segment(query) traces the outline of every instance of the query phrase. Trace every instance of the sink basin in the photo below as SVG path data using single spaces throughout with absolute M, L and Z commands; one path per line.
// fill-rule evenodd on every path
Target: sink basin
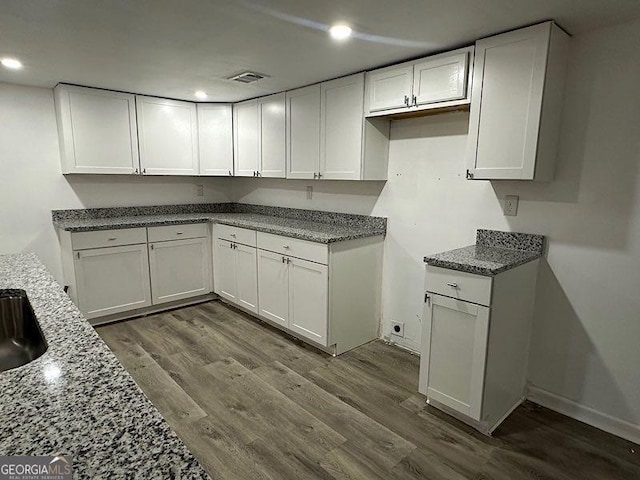
M 47 349 L 47 343 L 43 335 L 25 291 L 16 289 L 0 290 L 0 371 L 4 371 L 24 365 L 41 356 Z

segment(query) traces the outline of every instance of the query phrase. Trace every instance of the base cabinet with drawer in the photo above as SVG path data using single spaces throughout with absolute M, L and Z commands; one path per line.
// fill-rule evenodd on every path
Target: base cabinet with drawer
M 225 300 L 258 317 L 330 353 L 340 354 L 378 337 L 383 236 L 376 236 L 326 244 L 223 225 L 214 225 L 214 291 Z M 256 301 L 247 301 L 248 292 L 257 294 Z M 239 261 L 241 255 L 245 260 Z
M 533 261 L 491 277 L 471 274 L 428 265 L 426 269 L 426 288 L 420 366 L 419 391 L 427 396 L 428 403 L 447 412 L 486 434 L 490 434 L 524 399 L 534 295 L 538 261 Z
M 211 248 L 209 228 L 208 224 L 191 224 L 80 232 L 59 231 L 62 250 L 64 277 L 70 296 L 88 320 L 95 324 L 181 305 L 210 294 L 212 290 L 211 273 Z

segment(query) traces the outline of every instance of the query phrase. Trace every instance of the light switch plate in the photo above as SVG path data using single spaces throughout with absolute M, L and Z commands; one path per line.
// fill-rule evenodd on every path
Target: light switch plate
M 519 196 L 515 195 L 506 195 L 504 199 L 503 210 L 505 216 L 515 216 L 517 215 L 519 200 Z

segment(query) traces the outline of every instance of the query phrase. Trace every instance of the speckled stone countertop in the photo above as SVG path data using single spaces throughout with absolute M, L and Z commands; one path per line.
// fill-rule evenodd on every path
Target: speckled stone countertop
M 34 254 L 0 255 L 0 289 L 16 288 L 25 290 L 48 344 L 48 350 L 40 357 L 24 366 L 0 373 L 0 455 L 35 455 L 68 454 L 73 458 L 74 478 L 209 479 L 208 475 L 148 399 Z
M 544 236 L 531 234 L 480 229 L 477 231 L 476 244 L 424 257 L 425 262 L 430 265 L 486 276 L 493 276 L 500 273 L 541 257 L 544 250 Z
M 100 213 L 87 210 L 88 214 L 81 213 L 74 215 L 67 213 L 81 211 L 54 211 L 53 220 L 57 227 L 71 232 L 194 223 L 213 222 L 322 243 L 327 243 L 386 234 L 386 219 L 378 217 L 282 208 L 233 204 L 214 204 L 210 212 L 203 211 L 191 212 L 185 207 L 179 213 L 173 208 L 163 212 L 163 207 L 138 207 L 111 209 L 101 209 Z M 218 211 L 224 209 L 230 211 Z

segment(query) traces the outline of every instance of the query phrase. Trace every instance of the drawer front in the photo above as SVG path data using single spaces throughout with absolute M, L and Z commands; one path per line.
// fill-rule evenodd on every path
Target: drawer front
M 148 227 L 148 236 L 149 242 L 158 242 L 172 240 L 208 237 L 208 223 L 198 223 L 196 224 L 169 225 L 165 226 Z
M 140 228 L 120 229 L 81 232 L 72 232 L 71 236 L 72 246 L 73 250 L 79 250 L 106 247 L 147 243 L 147 232 L 145 227 Z
M 227 225 L 217 224 L 214 227 L 216 237 L 222 239 L 254 247 L 256 246 L 256 231 Z
M 304 240 L 261 232 L 257 232 L 257 244 L 258 248 L 265 250 L 322 264 L 328 265 L 328 246 L 325 244 L 312 242 Z
M 481 305 L 490 306 L 491 302 L 492 278 L 428 265 L 426 267 L 426 290 L 430 292 L 474 303 Z

